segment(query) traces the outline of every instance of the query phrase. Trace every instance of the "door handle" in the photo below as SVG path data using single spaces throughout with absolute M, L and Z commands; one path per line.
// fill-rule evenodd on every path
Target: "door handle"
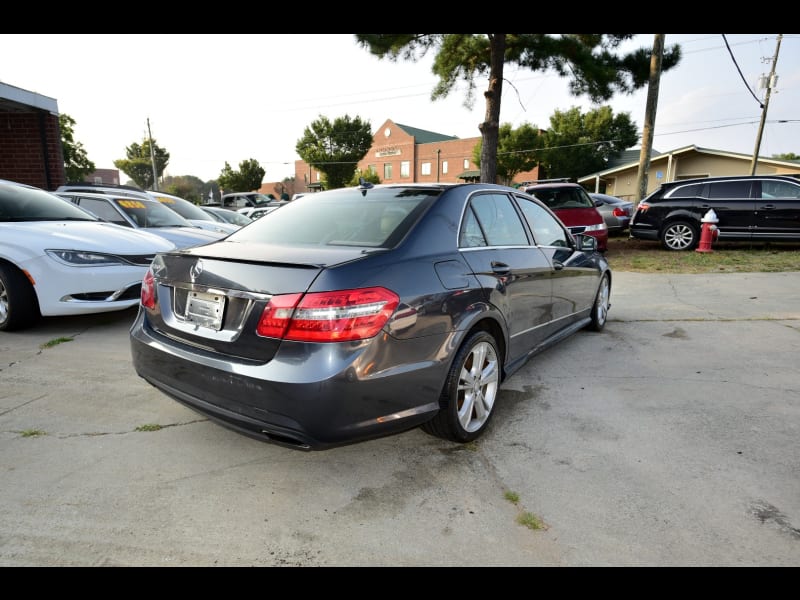
M 491 264 L 492 271 L 497 274 L 506 275 L 511 271 L 510 267 L 505 263 L 497 261 L 492 261 Z

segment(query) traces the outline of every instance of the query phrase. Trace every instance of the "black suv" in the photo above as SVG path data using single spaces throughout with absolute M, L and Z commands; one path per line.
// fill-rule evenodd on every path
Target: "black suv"
M 660 241 L 665 249 L 675 251 L 692 250 L 698 245 L 702 220 L 712 208 L 716 217 L 720 241 L 749 241 L 758 242 L 781 241 L 800 241 L 800 178 L 792 175 L 755 175 L 751 176 L 727 176 L 680 180 L 666 183 L 639 203 L 630 223 L 630 238 Z

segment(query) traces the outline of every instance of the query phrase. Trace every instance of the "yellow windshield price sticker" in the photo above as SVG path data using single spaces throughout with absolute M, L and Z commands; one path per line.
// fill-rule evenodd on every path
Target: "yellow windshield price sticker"
M 158 199 L 161 203 L 170 204 L 175 204 L 175 200 L 170 198 L 162 197 L 159 196 Z
M 137 209 L 142 209 L 146 208 L 144 204 L 140 201 L 136 200 L 118 200 L 118 204 L 124 208 Z

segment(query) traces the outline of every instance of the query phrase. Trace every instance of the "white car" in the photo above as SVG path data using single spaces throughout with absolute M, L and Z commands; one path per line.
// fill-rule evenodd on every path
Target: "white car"
M 174 249 L 174 243 L 153 234 L 104 222 L 86 211 L 42 189 L 6 180 L 0 180 L 0 331 L 20 330 L 33 326 L 42 317 L 89 314 L 127 309 L 139 303 L 143 276 L 157 253 Z

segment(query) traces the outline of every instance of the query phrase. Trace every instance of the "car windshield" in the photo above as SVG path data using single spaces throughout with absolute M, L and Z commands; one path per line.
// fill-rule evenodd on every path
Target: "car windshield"
M 187 219 L 191 219 L 207 221 L 214 220 L 209 215 L 198 206 L 187 200 L 165 196 L 155 193 L 153 194 L 158 201 Z
M 390 248 L 397 244 L 405 235 L 416 220 L 441 192 L 441 189 L 425 188 L 390 187 L 363 190 L 356 188 L 347 188 L 310 195 L 291 202 L 270 214 L 268 218 L 257 219 L 247 226 L 229 236 L 228 241 L 250 241 L 288 245 L 354 246 L 376 248 Z
M 64 200 L 46 191 L 40 189 L 0 182 L 0 221 L 35 221 L 66 220 L 97 221 L 98 219 L 70 202 Z
M 177 213 L 163 205 L 154 201 L 147 201 L 130 198 L 118 198 L 113 201 L 127 214 L 136 222 L 139 227 L 172 227 L 177 226 L 192 227 L 191 223 Z
M 571 187 L 569 188 L 557 188 L 549 189 L 543 188 L 539 189 L 535 188 L 529 190 L 529 192 L 546 204 L 550 209 L 577 208 L 589 208 L 594 207 L 594 204 L 588 196 L 580 189 Z
M 209 213 L 214 216 L 215 216 L 221 221 L 243 226 L 250 223 L 252 219 L 240 213 L 222 208 L 220 211 L 210 210 Z

